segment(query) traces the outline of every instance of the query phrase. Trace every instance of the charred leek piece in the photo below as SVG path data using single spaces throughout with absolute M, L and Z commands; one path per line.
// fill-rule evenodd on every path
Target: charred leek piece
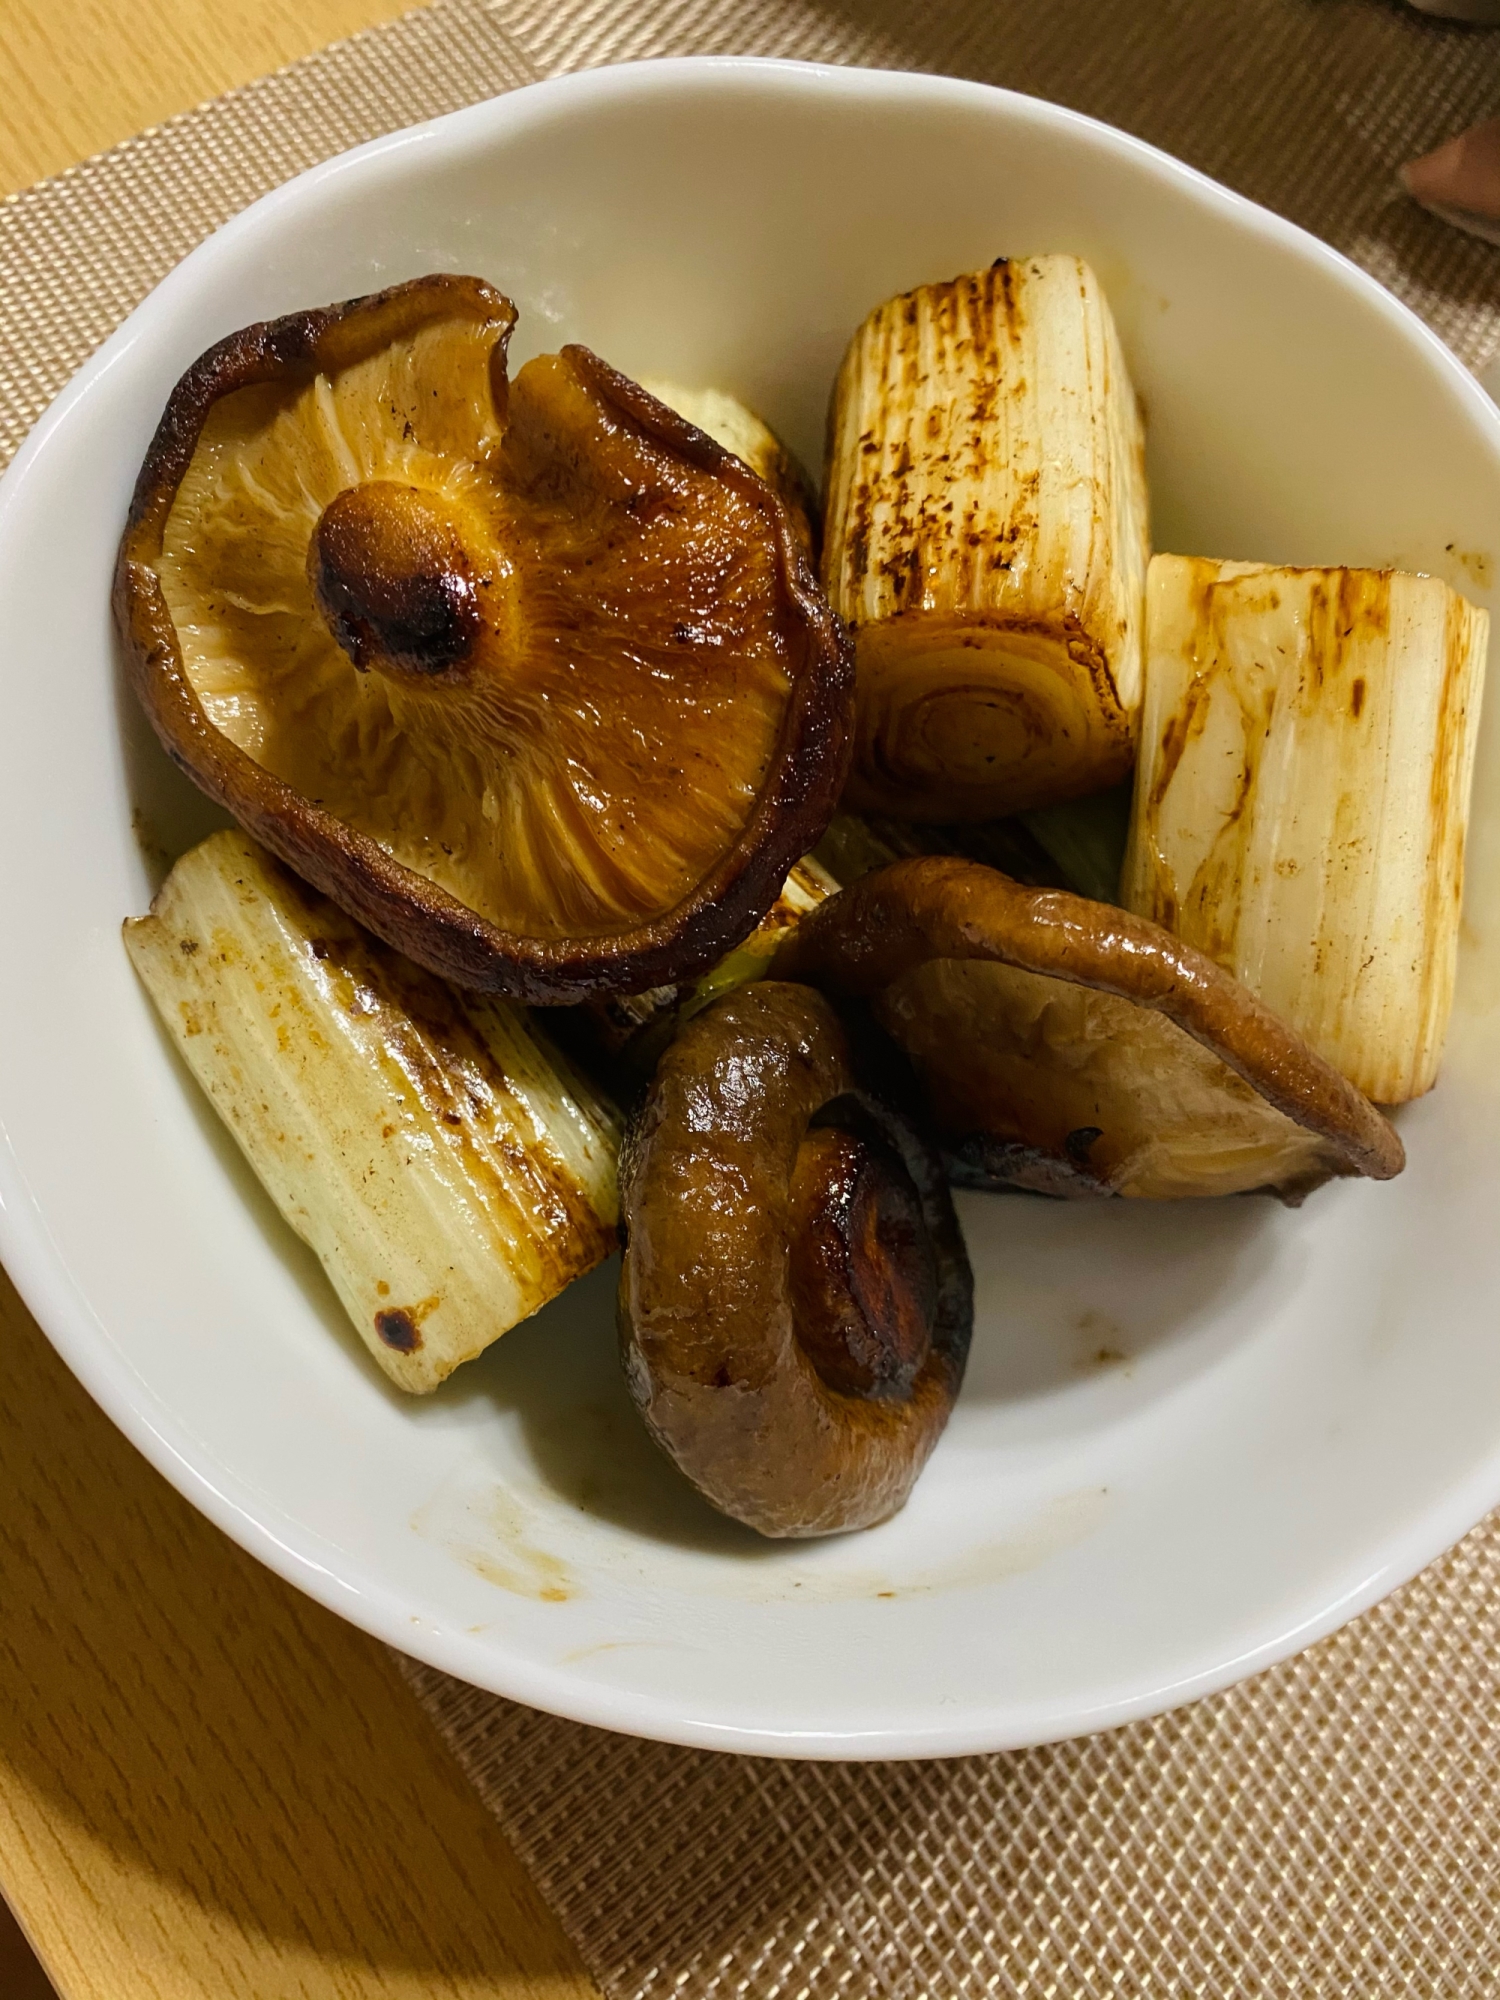
M 1109 309 L 1094 274 L 1074 256 L 1001 260 L 990 270 L 917 289 L 876 309 L 853 338 L 836 385 L 831 416 L 823 576 L 832 604 L 856 636 L 858 706 L 855 769 L 845 800 L 852 808 L 938 822 L 993 818 L 1101 790 L 1126 776 L 1132 763 L 1140 681 L 1141 594 L 1149 540 L 1141 419 Z
M 177 1046 L 291 1228 L 314 1249 L 368 1348 L 399 1387 L 424 1393 L 607 1256 L 615 1245 L 617 1124 L 613 1110 L 564 1064 L 520 1008 L 484 996 L 460 995 L 374 940 L 241 834 L 224 831 L 179 860 L 147 916 L 125 924 L 126 949 Z
M 1219 961 L 1376 1103 L 1399 1103 L 1432 1087 L 1441 1057 L 1455 977 L 1468 806 L 1489 620 L 1437 579 L 1388 571 L 1284 568 L 1161 556 L 1150 564 L 1142 747 L 1124 877 L 1124 902 Z

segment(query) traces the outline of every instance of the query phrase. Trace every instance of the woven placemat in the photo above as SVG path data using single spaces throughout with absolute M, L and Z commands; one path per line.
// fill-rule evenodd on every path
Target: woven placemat
M 416 1692 L 513 1838 L 611 2000 L 634 1996 L 1061 1996 L 1266 1996 L 1490 1996 L 1500 1987 L 1500 1516 L 1336 1638 L 1252 1682 L 1164 1719 L 1030 1753 L 922 1764 L 821 1766 L 739 1759 L 622 1739 L 517 1708 L 407 1661 Z M 1334 241 L 1403 296 L 1476 368 L 1500 351 L 1500 252 L 1450 231 L 1398 195 L 1392 170 L 1500 102 L 1500 37 L 1444 25 L 1374 0 L 651 0 L 444 0 L 246 88 L 0 205 L 0 464 L 84 356 L 187 249 L 245 202 L 316 159 L 400 125 L 571 66 L 667 53 L 749 52 L 949 71 L 1037 92 L 1135 130 Z

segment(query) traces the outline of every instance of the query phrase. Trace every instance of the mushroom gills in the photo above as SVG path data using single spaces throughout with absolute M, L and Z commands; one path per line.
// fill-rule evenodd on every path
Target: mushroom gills
M 1149 543 L 1141 418 L 1108 305 L 1092 271 L 1075 256 L 1000 259 L 991 269 L 919 288 L 879 306 L 856 333 L 842 364 L 831 409 L 823 573 L 830 600 L 855 637 L 857 676 L 856 754 L 845 802 L 854 809 L 940 822 L 993 818 L 1102 790 L 1131 770 L 1140 687 L 1141 593 Z
M 1329 1177 L 1356 1174 L 1389 1179 L 1405 1162 L 1398 1135 L 1368 1101 L 1291 1029 L 1211 961 L 1149 921 L 1061 890 L 1023 887 L 994 870 L 954 856 L 931 856 L 891 863 L 825 902 L 790 935 L 777 954 L 772 976 L 808 981 L 846 1002 L 860 1001 L 915 1066 L 952 1176 L 968 1185 L 1028 1188 L 1049 1194 L 1170 1199 L 1270 1189 L 1293 1203 Z
M 1488 637 L 1488 617 L 1435 577 L 1359 569 L 1296 569 L 1161 556 L 1148 572 L 1146 705 L 1122 900 L 1211 956 L 1257 994 L 1375 1102 L 1398 1103 L 1427 1091 L 1436 1079 L 1452 1002 L 1462 904 L 1464 851 Z
M 649 376 L 641 378 L 641 387 L 746 463 L 782 499 L 807 550 L 816 551 L 817 494 L 802 464 L 765 421 L 742 401 L 725 391 L 712 388 L 691 388 L 669 380 Z
M 146 917 L 125 924 L 125 947 L 173 1042 L 289 1226 L 314 1250 L 369 1352 L 399 1387 L 422 1394 L 612 1253 L 616 1243 L 618 1115 L 517 1008 L 489 996 L 462 996 L 381 945 L 242 834 L 220 832 L 178 861 Z
M 621 929 L 679 903 L 748 818 L 785 706 L 788 673 L 770 631 L 757 632 L 753 599 L 774 597 L 770 557 L 748 511 L 726 492 L 719 521 L 703 478 L 629 432 L 557 356 L 533 362 L 512 384 L 504 436 L 490 402 L 488 353 L 470 325 L 443 325 L 289 394 L 270 420 L 246 421 L 267 393 L 254 387 L 217 404 L 167 524 L 161 578 L 208 719 L 266 769 L 503 929 L 540 935 Z M 435 672 L 379 637 L 400 630 L 399 604 L 448 594 L 464 669 Z M 738 656 L 727 679 L 694 660 L 695 645 L 729 646 Z M 672 588 L 689 535 L 702 551 L 703 577 Z
M 713 1506 L 767 1536 L 802 1537 L 858 1529 L 885 1519 L 903 1504 L 945 1425 L 962 1378 L 972 1326 L 972 1275 L 938 1158 L 889 1098 L 827 1001 L 808 988 L 765 980 L 725 996 L 687 1023 L 665 1054 L 627 1140 L 620 1190 L 625 1243 L 619 1322 L 626 1380 L 654 1438 Z
M 786 506 L 736 457 L 580 347 L 532 360 L 509 382 L 503 361 L 514 309 L 478 280 L 431 278 L 352 305 L 248 330 L 204 356 L 179 386 L 144 467 L 118 573 L 117 603 L 143 699 L 174 756 L 256 836 L 388 942 L 449 978 L 534 1001 L 560 1001 L 692 975 L 754 929 L 794 860 L 821 834 L 843 781 L 853 668 Z

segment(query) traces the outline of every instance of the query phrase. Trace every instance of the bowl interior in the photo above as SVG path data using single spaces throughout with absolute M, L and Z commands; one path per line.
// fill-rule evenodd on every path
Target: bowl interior
M 1500 704 L 1492 705 L 1481 748 L 1459 1008 L 1442 1085 L 1401 1119 L 1412 1165 L 1393 1187 L 1333 1186 L 1294 1214 L 1262 1201 L 1082 1210 L 1019 1199 L 963 1198 L 980 1302 L 971 1374 L 948 1434 L 903 1516 L 873 1533 L 810 1547 L 768 1546 L 711 1514 L 647 1445 L 616 1376 L 609 1271 L 583 1283 L 424 1403 L 400 1398 L 369 1364 L 311 1259 L 275 1217 L 157 1030 L 117 939 L 174 855 L 215 818 L 168 766 L 121 690 L 107 604 L 111 563 L 135 469 L 174 376 L 211 340 L 244 322 L 443 268 L 485 275 L 519 303 L 518 358 L 577 338 L 625 370 L 733 389 L 818 465 L 828 385 L 852 328 L 884 296 L 1010 254 L 1069 249 L 1100 271 L 1148 414 L 1156 545 L 1206 555 L 1423 567 L 1488 603 L 1500 520 L 1500 423 L 1414 320 L 1308 239 L 1132 142 L 1033 101 L 931 78 L 684 62 L 607 72 L 542 86 L 350 155 L 268 199 L 195 254 L 140 310 L 47 419 L 0 492 L 1 851 L 0 1112 L 0 1249 L 70 1364 L 170 1477 L 267 1560 L 375 1632 L 486 1687 L 607 1725 L 730 1747 L 887 1756 L 1001 1747 L 1089 1729 L 1217 1685 L 1317 1634 L 1415 1569 L 1500 1498 L 1500 1356 L 1492 1310 L 1500 1270 L 1500 1019 Z

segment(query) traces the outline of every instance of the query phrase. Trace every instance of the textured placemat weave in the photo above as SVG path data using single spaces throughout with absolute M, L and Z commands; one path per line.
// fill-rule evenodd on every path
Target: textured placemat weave
M 0 204 L 0 468 L 8 462 L 39 415 L 80 364 L 183 256 L 238 211 L 291 176 L 353 145 L 531 81 L 539 74 L 507 36 L 495 14 L 473 0 L 436 0 L 436 4 L 343 42 L 134 138 Z
M 1409 1586 L 1336 1637 L 1249 1684 L 1156 1722 L 1031 1753 L 916 1765 L 823 1767 L 736 1759 L 619 1739 L 522 1710 L 407 1662 L 412 1683 L 481 1793 L 504 1822 L 612 2000 L 633 1996 L 902 1996 L 1150 1996 L 1491 1996 L 1500 1979 L 1500 1516 Z M 591 63 L 681 52 L 750 52 L 950 71 L 1034 91 L 1129 127 L 1319 232 L 1383 278 L 1477 368 L 1500 350 L 1500 252 L 1452 233 L 1397 195 L 1393 167 L 1500 105 L 1500 37 L 1441 25 L 1375 0 L 659 0 L 444 0 L 259 82 L 0 205 L 0 464 L 78 363 L 185 250 L 254 195 L 343 146 L 547 73 Z

